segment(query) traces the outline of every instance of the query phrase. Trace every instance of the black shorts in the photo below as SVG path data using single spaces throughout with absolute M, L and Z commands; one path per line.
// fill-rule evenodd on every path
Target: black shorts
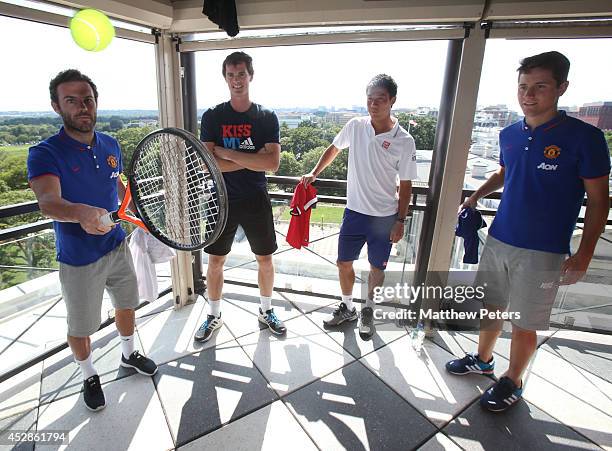
M 222 256 L 227 255 L 230 251 L 239 224 L 244 230 L 252 251 L 256 255 L 271 255 L 278 249 L 270 200 L 267 192 L 258 190 L 257 194 L 253 197 L 229 202 L 228 218 L 225 229 L 217 241 L 203 250 L 208 254 Z

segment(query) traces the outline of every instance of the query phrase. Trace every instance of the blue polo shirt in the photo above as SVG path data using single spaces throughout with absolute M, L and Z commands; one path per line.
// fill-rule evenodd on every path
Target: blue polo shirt
M 500 134 L 500 165 L 505 168 L 504 190 L 499 208 L 489 232 L 496 239 L 517 247 L 563 254 L 570 254 L 570 241 L 585 194 L 583 179 L 603 177 L 610 173 L 610 157 L 604 135 L 601 130 L 575 118 L 567 116 L 563 110 L 554 119 L 532 130 L 523 120 L 503 129 Z
M 122 162 L 119 144 L 114 138 L 95 131 L 94 145 L 90 146 L 81 143 L 68 136 L 62 127 L 59 133 L 30 148 L 27 163 L 29 180 L 44 175 L 52 175 L 59 178 L 62 198 L 70 202 L 90 205 L 112 211 L 116 210 L 118 206 L 117 178 L 122 171 Z M 125 233 L 120 226 L 115 226 L 112 231 L 104 235 L 93 235 L 86 233 L 78 223 L 61 222 L 55 221 L 54 226 L 56 237 L 57 260 L 70 265 L 79 266 L 91 264 L 117 247 L 125 237 Z

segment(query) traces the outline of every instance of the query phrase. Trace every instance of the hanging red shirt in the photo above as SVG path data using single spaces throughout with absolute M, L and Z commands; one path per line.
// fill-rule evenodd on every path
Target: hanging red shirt
M 297 249 L 309 245 L 309 229 L 311 212 L 318 200 L 317 195 L 317 191 L 311 184 L 306 187 L 300 182 L 295 188 L 293 197 L 290 205 L 291 211 L 290 210 L 291 218 L 286 240 L 288 244 Z

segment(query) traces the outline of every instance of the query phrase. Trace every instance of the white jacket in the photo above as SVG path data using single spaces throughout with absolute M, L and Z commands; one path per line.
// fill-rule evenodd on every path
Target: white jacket
M 138 284 L 139 298 L 149 301 L 153 301 L 157 299 L 158 295 L 158 286 L 156 274 L 155 264 L 166 262 L 175 256 L 175 251 L 164 244 L 142 229 L 138 227 L 131 235 L 129 246 L 132 256 L 135 268 Z

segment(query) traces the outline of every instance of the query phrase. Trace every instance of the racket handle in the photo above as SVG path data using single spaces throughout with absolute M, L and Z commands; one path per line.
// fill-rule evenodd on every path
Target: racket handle
M 110 227 L 119 222 L 119 218 L 117 216 L 117 212 L 110 212 L 110 213 L 103 215 L 100 217 L 100 221 L 101 225 L 108 227 Z

